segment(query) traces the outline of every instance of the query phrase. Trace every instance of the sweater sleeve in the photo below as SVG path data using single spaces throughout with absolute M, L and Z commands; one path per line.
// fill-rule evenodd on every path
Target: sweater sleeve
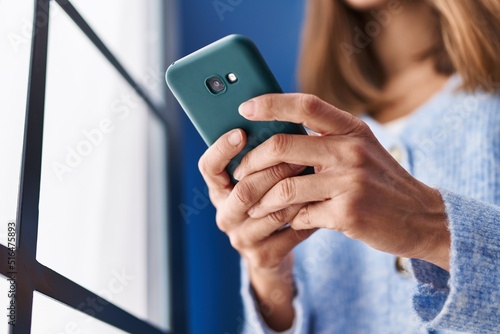
M 450 273 L 426 262 L 413 259 L 412 264 L 413 272 L 418 283 L 413 299 L 414 308 L 422 320 L 429 328 L 438 329 L 445 329 L 463 332 L 488 333 L 500 333 L 500 207 L 492 205 L 458 195 L 441 189 L 442 196 L 445 202 L 451 236 L 451 248 Z
M 296 296 L 294 297 L 293 304 L 295 312 L 295 318 L 291 329 L 284 332 L 276 332 L 270 329 L 266 324 L 258 308 L 257 302 L 252 288 L 250 282 L 247 266 L 243 260 L 241 262 L 241 292 L 245 317 L 245 320 L 242 333 L 247 334 L 301 334 L 308 333 L 309 320 L 308 317 L 308 305 L 306 301 L 306 296 L 304 292 L 304 284 L 297 274 L 294 273 L 294 281 L 296 288 Z

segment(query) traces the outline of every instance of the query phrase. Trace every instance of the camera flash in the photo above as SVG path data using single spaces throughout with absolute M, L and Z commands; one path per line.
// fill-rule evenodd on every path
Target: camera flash
M 228 75 L 227 73 L 227 79 L 230 83 L 234 83 L 238 81 L 238 80 L 237 76 L 233 73 L 229 73 Z

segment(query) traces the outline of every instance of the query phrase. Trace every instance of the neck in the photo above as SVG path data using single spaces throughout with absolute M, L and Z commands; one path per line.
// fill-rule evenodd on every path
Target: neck
M 435 33 L 435 22 L 431 9 L 421 2 L 411 3 L 405 2 L 400 12 L 391 15 L 391 22 L 382 29 L 380 34 L 373 39 L 373 50 L 380 62 L 386 76 L 386 81 L 382 89 L 382 99 L 388 102 L 372 110 L 373 117 L 380 122 L 386 122 L 409 114 L 433 95 L 446 83 L 448 77 L 436 72 L 433 59 L 428 57 L 423 60 L 422 56 L 433 46 Z

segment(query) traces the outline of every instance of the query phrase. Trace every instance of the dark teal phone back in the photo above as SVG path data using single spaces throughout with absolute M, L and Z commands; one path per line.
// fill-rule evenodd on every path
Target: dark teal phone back
M 282 93 L 281 88 L 254 43 L 246 37 L 239 35 L 229 35 L 173 63 L 166 72 L 166 80 L 169 87 L 180 104 L 208 146 L 212 145 L 221 135 L 235 128 L 241 128 L 246 132 L 248 139 L 244 150 L 232 160 L 227 169 L 231 176 L 244 155 L 250 150 L 263 142 L 276 133 L 307 134 L 302 125 L 285 122 L 260 122 L 248 121 L 238 113 L 238 108 L 241 103 L 259 95 L 270 93 Z M 206 79 L 216 75 L 223 79 L 227 90 L 218 94 L 212 93 L 206 85 Z M 232 72 L 237 78 L 236 83 L 230 83 L 227 77 Z

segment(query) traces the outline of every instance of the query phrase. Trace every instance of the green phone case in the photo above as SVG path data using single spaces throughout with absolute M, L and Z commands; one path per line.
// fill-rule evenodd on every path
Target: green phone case
M 241 35 L 229 35 L 175 62 L 167 68 L 166 77 L 167 84 L 182 107 L 208 146 L 212 145 L 221 135 L 232 129 L 239 128 L 243 129 L 247 135 L 247 144 L 240 154 L 235 157 L 228 166 L 227 170 L 232 177 L 233 172 L 245 154 L 249 151 L 277 133 L 307 134 L 302 125 L 286 122 L 262 122 L 248 121 L 238 113 L 238 108 L 241 103 L 259 95 L 270 93 L 282 93 L 280 86 L 255 45 L 251 40 Z M 216 75 L 224 81 L 225 89 L 222 93 L 215 94 L 209 89 L 206 80 Z M 227 76 L 232 72 L 238 80 L 232 84 Z M 313 169 L 308 169 L 308 174 Z

